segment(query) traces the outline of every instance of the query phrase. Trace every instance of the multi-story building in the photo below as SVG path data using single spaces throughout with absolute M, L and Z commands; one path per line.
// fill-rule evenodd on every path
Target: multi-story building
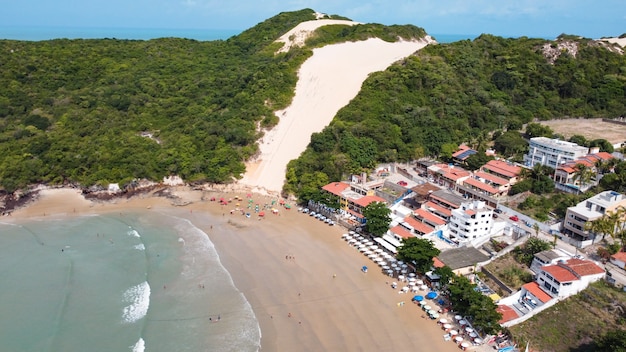
M 525 166 L 532 168 L 537 164 L 548 166 L 556 169 L 560 164 L 577 159 L 586 155 L 589 153 L 589 148 L 581 146 L 575 143 L 544 137 L 535 137 L 530 139 L 528 153 L 523 157 Z
M 448 225 L 448 230 L 450 239 L 459 243 L 479 243 L 488 238 L 491 232 L 493 220 L 493 209 L 486 206 L 484 202 L 480 201 L 463 202 L 460 207 L 451 211 L 451 215 Z
M 592 282 L 597 281 L 605 276 L 605 270 L 593 262 L 587 260 L 575 259 L 558 262 L 557 264 L 542 267 L 540 272 L 538 273 L 536 281 L 544 291 L 553 297 L 567 297 L 577 293 L 585 288 Z
M 597 234 L 591 232 L 585 228 L 586 223 L 600 218 L 604 215 L 612 212 L 621 207 L 626 207 L 626 196 L 614 191 L 605 191 L 579 203 L 575 206 L 568 208 L 562 226 L 562 233 L 572 239 L 572 244 L 582 248 L 591 244 L 596 240 Z

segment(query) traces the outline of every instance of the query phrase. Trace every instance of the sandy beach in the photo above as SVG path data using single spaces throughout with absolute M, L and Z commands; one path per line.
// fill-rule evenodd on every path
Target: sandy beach
M 382 274 L 376 265 L 340 238 L 345 229 L 327 225 L 295 210 L 282 209 L 278 215 L 268 214 L 261 220 L 230 213 L 233 205 L 221 206 L 210 198 L 247 196 L 233 191 L 195 190 L 182 186 L 168 188 L 169 197 L 159 196 L 154 193 L 141 194 L 128 199 L 122 197 L 103 202 L 86 200 L 77 189 L 43 189 L 36 200 L 5 217 L 2 221 L 18 223 L 36 218 L 81 216 L 111 212 L 153 211 L 185 218 L 204 231 L 215 245 L 222 262 L 250 303 L 261 326 L 261 351 L 459 351 L 455 343 L 443 341 L 443 332 L 435 322 L 424 317 L 421 310 L 411 302 L 412 294 L 400 294 L 389 286 L 390 278 Z M 286 165 L 306 148 L 312 133 L 321 131 L 332 119 L 340 108 L 346 105 L 359 91 L 362 83 L 370 73 L 381 70 L 432 42 L 429 37 L 422 41 L 389 43 L 378 39 L 332 45 L 317 49 L 300 69 L 294 100 L 287 109 L 275 113 L 281 118 L 278 126 L 266 133 L 260 145 L 261 156 L 247 165 L 247 172 L 239 183 L 251 191 L 256 202 L 263 204 L 271 199 L 264 194 L 280 192 L 284 182 Z M 311 20 L 283 39 L 294 38 L 301 41 L 313 29 L 328 22 Z M 372 268 L 367 274 L 359 270 L 364 264 Z
M 76 189 L 43 190 L 37 200 L 27 206 L 16 210 L 9 216 L 2 218 L 6 222 L 16 222 L 45 217 L 67 217 L 110 212 L 149 211 L 162 212 L 186 218 L 206 233 L 215 245 L 223 264 L 231 274 L 236 286 L 243 292 L 253 308 L 261 327 L 262 334 L 261 351 L 402 351 L 418 349 L 425 351 L 455 351 L 459 349 L 454 343 L 442 340 L 443 332 L 435 322 L 422 317 L 422 311 L 411 302 L 412 294 L 400 294 L 385 283 L 391 279 L 379 272 L 376 265 L 341 239 L 343 228 L 328 226 L 294 209 L 281 211 L 279 215 L 267 215 L 264 220 L 229 214 L 230 207 L 207 200 L 210 195 L 232 197 L 236 194 L 193 191 L 185 187 L 171 189 L 179 199 L 175 200 L 148 194 L 129 199 L 121 198 L 105 202 L 92 202 L 84 199 Z M 255 202 L 269 201 L 268 197 L 253 195 Z M 360 267 L 367 264 L 371 269 L 368 273 L 361 273 Z M 176 206 L 180 201 L 184 199 L 185 206 Z M 397 306 L 404 300 L 405 305 Z

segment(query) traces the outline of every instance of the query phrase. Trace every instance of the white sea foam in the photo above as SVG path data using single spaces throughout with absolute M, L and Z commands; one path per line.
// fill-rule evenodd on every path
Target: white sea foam
M 123 309 L 122 320 L 127 323 L 133 323 L 143 318 L 147 313 L 150 302 L 150 295 L 151 291 L 148 283 L 145 281 L 142 283 L 131 287 L 124 293 L 123 298 L 125 302 L 131 303 Z
M 139 244 L 134 246 L 133 248 L 139 250 L 144 251 L 145 249 L 145 245 L 142 243 Z
M 141 237 L 137 231 L 133 229 L 132 229 L 130 230 L 129 230 L 127 234 L 130 236 L 136 237 L 139 238 Z
M 143 338 L 140 338 L 134 346 L 129 346 L 132 348 L 132 352 L 144 352 L 145 350 L 145 340 L 144 342 Z

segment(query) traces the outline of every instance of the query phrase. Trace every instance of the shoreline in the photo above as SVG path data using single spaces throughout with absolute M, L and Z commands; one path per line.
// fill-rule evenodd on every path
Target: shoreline
M 85 199 L 79 191 L 65 188 L 40 191 L 40 196 L 27 205 L 14 210 L 13 215 L 5 217 L 4 222 L 18 223 L 43 218 L 60 218 L 116 212 L 141 211 L 165 211 L 187 220 L 207 234 L 217 250 L 220 260 L 231 276 L 236 286 L 245 296 L 254 311 L 262 333 L 261 351 L 308 350 L 384 351 L 413 349 L 417 346 L 425 346 L 426 350 L 451 351 L 459 349 L 454 343 L 442 341 L 443 332 L 435 322 L 421 317 L 422 312 L 412 304 L 410 294 L 399 294 L 384 283 L 391 279 L 383 275 L 373 263 L 340 238 L 345 229 L 326 225 L 295 210 L 280 209 L 280 215 L 267 214 L 263 220 L 228 213 L 231 206 L 223 206 L 206 199 L 207 195 L 245 198 L 246 194 L 213 190 L 200 191 L 185 187 L 169 187 L 174 199 L 152 194 L 141 194 L 129 199 L 119 198 L 108 201 L 93 202 Z M 262 202 L 271 200 L 269 196 L 251 194 L 255 201 Z M 371 269 L 366 275 L 358 269 L 367 264 Z M 397 306 L 403 300 L 407 305 Z

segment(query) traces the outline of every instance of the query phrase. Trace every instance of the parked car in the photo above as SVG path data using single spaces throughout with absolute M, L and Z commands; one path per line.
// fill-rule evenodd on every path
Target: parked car
M 510 220 L 515 221 L 517 222 L 519 219 L 517 215 L 512 215 L 514 216 L 509 217 Z
M 499 214 L 502 213 L 502 210 L 498 208 L 496 208 L 495 207 L 494 212 Z

